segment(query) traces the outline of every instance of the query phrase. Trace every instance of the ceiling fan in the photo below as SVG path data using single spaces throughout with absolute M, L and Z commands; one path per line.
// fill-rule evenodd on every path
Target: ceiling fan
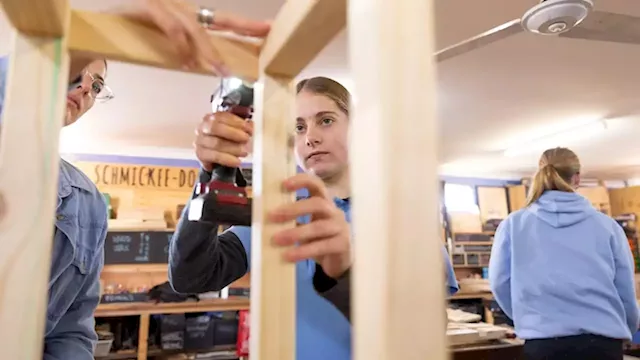
M 547 35 L 578 39 L 634 44 L 640 45 L 640 17 L 593 10 L 594 6 L 593 0 L 543 0 L 531 8 L 519 19 L 515 19 L 485 32 L 436 52 L 436 61 L 440 62 L 471 51 L 511 36 L 525 31 L 536 34 Z

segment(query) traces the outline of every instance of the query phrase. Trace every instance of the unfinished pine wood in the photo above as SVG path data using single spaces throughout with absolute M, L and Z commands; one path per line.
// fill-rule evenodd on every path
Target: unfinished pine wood
M 297 76 L 318 54 L 346 25 L 346 16 L 347 0 L 291 0 L 285 2 L 278 14 L 260 56 L 261 66 L 267 73 L 292 78 Z
M 480 211 L 480 217 L 482 224 L 491 219 L 505 219 L 508 215 L 507 193 L 505 187 L 477 187 L 478 200 L 478 204 Z
M 148 341 L 150 321 L 150 314 L 140 314 L 140 321 L 138 339 L 138 345 L 137 360 L 146 360 L 148 352 Z
M 251 302 L 250 319 L 251 323 L 250 352 L 252 359 L 263 360 L 295 360 L 295 322 L 296 306 L 295 265 L 282 261 L 282 249 L 272 245 L 272 237 L 277 231 L 295 226 L 295 222 L 284 224 L 265 223 L 266 214 L 283 204 L 295 201 L 295 194 L 283 192 L 282 181 L 296 173 L 296 166 L 293 154 L 291 137 L 295 122 L 293 109 L 295 98 L 295 90 L 291 78 L 280 78 L 264 75 L 256 89 L 256 108 L 253 165 L 253 186 L 251 278 Z
M 295 356 L 295 265 L 283 263 L 281 250 L 270 244 L 274 233 L 284 228 L 296 226 L 294 222 L 284 225 L 265 223 L 265 216 L 268 212 L 285 203 L 295 201 L 295 194 L 283 193 L 282 181 L 296 172 L 291 139 L 294 123 L 295 85 L 292 81 L 345 25 L 346 0 L 305 0 L 286 2 L 276 18 L 259 58 L 260 82 L 256 88 L 256 123 L 255 127 L 252 189 L 253 201 L 251 279 L 251 325 L 250 352 L 252 359 L 265 360 L 293 360 Z
M 478 233 L 482 232 L 482 224 L 479 213 L 465 212 L 457 211 L 448 213 L 450 221 L 450 226 L 452 233 Z
M 69 61 L 65 38 L 38 38 L 16 33 L 13 44 L 3 116 L 0 146 L 0 235 L 2 246 L 0 253 L 0 347 L 3 359 L 22 359 L 29 360 L 42 359 L 43 340 L 52 239 L 57 199 L 57 182 L 59 169 L 58 136 L 64 118 Z M 18 6 L 14 2 L 4 3 Z
M 577 189 L 577 192 L 589 200 L 595 208 L 604 213 L 611 216 L 611 209 L 610 198 L 608 189 L 604 186 L 595 186 L 591 187 L 581 187 Z
M 157 28 L 138 22 L 123 16 L 79 11 L 72 11 L 69 44 L 70 51 L 75 54 L 103 57 L 119 61 L 169 69 L 182 70 L 182 63 L 177 55 L 173 46 Z M 222 60 L 234 75 L 248 81 L 257 81 L 258 69 L 258 56 L 261 44 L 233 37 L 224 36 L 219 33 L 212 33 L 211 42 L 217 50 Z M 213 69 L 198 68 L 192 72 L 211 74 Z
M 34 36 L 57 38 L 63 35 L 66 27 L 69 8 L 68 0 L 2 0 L 0 3 L 7 17 L 15 29 L 24 34 Z
M 356 239 L 355 251 L 353 319 L 354 323 L 354 359 L 359 360 L 442 360 L 447 358 L 444 275 L 439 236 L 439 188 L 437 174 L 438 135 L 435 106 L 435 84 L 433 0 L 380 1 L 350 0 L 348 12 L 351 70 L 358 99 L 352 120 L 350 150 L 354 207 L 352 211 Z M 410 168 L 413 173 L 411 177 L 397 176 Z M 415 179 L 420 179 L 420 186 L 415 186 Z
M 526 193 L 526 189 L 525 185 L 513 185 L 507 187 L 509 202 L 509 208 L 511 212 L 513 212 L 525 207 L 527 194 Z
M 609 191 L 610 203 L 612 216 L 614 216 L 633 213 L 637 215 L 640 220 L 640 186 L 632 186 L 630 187 L 611 189 Z

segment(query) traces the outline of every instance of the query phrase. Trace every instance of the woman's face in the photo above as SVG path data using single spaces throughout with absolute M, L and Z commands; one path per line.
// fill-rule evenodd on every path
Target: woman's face
M 306 172 L 310 172 L 323 179 L 339 176 L 346 170 L 348 165 L 348 116 L 340 110 L 334 101 L 325 96 L 311 93 L 303 90 L 297 95 L 296 104 L 295 153 L 297 162 Z
M 96 60 L 88 65 L 83 71 L 81 80 L 74 88 L 69 90 L 66 105 L 66 111 L 65 126 L 73 124 L 94 105 L 95 99 L 105 85 L 106 68 L 104 60 Z

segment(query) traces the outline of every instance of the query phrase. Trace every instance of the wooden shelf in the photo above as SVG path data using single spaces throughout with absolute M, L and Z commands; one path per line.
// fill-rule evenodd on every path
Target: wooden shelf
M 198 301 L 191 301 L 175 303 L 155 303 L 151 302 L 125 303 L 99 304 L 93 317 L 140 316 L 140 325 L 138 331 L 138 348 L 136 354 L 138 360 L 146 360 L 148 356 L 154 355 L 153 350 L 148 349 L 148 343 L 150 316 L 156 314 L 173 314 L 218 311 L 225 311 L 248 310 L 250 299 L 246 297 L 230 297 L 226 299 L 209 299 Z M 116 359 L 129 358 L 130 354 L 127 353 L 123 354 L 111 354 L 105 359 Z
M 129 274 L 138 273 L 159 272 L 166 273 L 168 270 L 168 264 L 109 264 L 104 266 L 102 273 L 122 273 Z
M 159 314 L 169 314 L 217 311 L 232 311 L 249 309 L 249 298 L 243 297 L 230 297 L 226 299 L 210 299 L 198 301 L 192 301 L 176 303 L 151 303 L 153 302 L 100 304 L 97 308 L 94 314 L 95 317 L 108 317 Z
M 491 292 L 482 292 L 478 293 L 458 293 L 448 298 L 450 300 L 454 300 L 473 299 L 482 299 L 493 300 L 493 296 Z
M 238 357 L 235 353 L 235 346 L 225 346 L 218 346 L 208 349 L 190 350 L 186 349 L 174 350 L 165 350 L 157 348 L 148 349 L 147 355 L 148 357 L 153 356 L 163 356 L 189 354 L 189 355 L 198 354 L 218 352 L 222 354 L 214 356 L 216 360 L 237 359 Z M 115 352 L 103 357 L 96 357 L 95 360 L 115 360 L 136 359 L 139 353 L 135 350 L 124 350 L 126 351 Z M 233 352 L 233 354 L 224 354 L 229 352 Z

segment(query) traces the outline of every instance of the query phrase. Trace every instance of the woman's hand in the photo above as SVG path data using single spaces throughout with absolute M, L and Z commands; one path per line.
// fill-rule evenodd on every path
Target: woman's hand
M 310 216 L 310 223 L 300 224 L 296 227 L 278 232 L 272 237 L 275 245 L 291 247 L 284 252 L 285 260 L 293 262 L 308 259 L 312 259 L 319 264 L 327 275 L 333 278 L 337 278 L 344 274 L 351 266 L 351 250 L 350 227 L 343 212 L 335 204 L 333 200 L 328 194 L 325 186 L 319 178 L 308 174 L 298 174 L 284 181 L 283 186 L 287 191 L 292 192 L 305 188 L 309 191 L 309 197 L 280 207 L 272 211 L 267 220 L 279 223 L 294 221 L 302 216 Z
M 197 20 L 198 6 L 186 0 L 138 0 L 136 5 L 124 12 L 124 14 L 142 21 L 154 24 L 167 36 L 169 42 L 173 44 L 183 60 L 185 67 L 193 68 L 198 65 L 210 68 L 219 74 L 225 76 L 229 75 L 225 65 L 221 61 L 216 50 L 212 45 L 206 30 Z M 217 30 L 228 30 L 239 34 L 260 37 L 266 36 L 271 28 L 268 22 L 255 21 L 230 13 L 216 10 L 214 16 L 214 23 L 213 28 Z
M 166 35 L 167 41 L 173 45 L 182 60 L 183 66 L 187 69 L 192 69 L 199 65 L 205 68 L 209 68 L 218 75 L 229 76 L 228 71 L 220 59 L 218 53 L 211 43 L 207 30 L 197 20 L 198 6 L 186 0 L 139 0 L 128 2 L 125 8 L 114 9 L 111 13 L 118 14 L 156 26 Z M 211 30 L 225 30 L 248 36 L 263 37 L 267 35 L 270 30 L 270 22 L 256 21 L 231 13 L 216 10 L 214 16 L 214 24 Z M 71 64 L 70 79 L 74 79 L 83 68 L 96 59 L 88 57 L 72 57 Z
M 239 167 L 241 163 L 241 157 L 246 157 L 248 153 L 247 149 L 253 133 L 253 123 L 245 120 L 231 113 L 225 112 L 219 112 L 205 115 L 203 119 L 196 129 L 195 133 L 196 137 L 194 144 L 196 155 L 205 170 L 210 171 L 213 169 L 213 164 L 217 164 L 230 167 Z

